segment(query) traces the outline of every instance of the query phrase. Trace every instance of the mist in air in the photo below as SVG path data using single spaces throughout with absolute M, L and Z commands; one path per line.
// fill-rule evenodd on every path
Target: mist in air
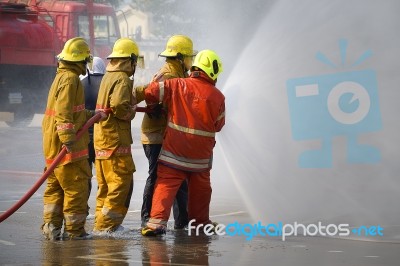
M 396 0 L 375 1 L 371 0 L 305 0 L 301 1 L 281 0 L 218 1 L 206 0 L 199 2 L 176 0 L 176 9 L 183 15 L 181 28 L 172 28 L 159 36 L 165 39 L 173 34 L 185 34 L 192 38 L 196 50 L 211 49 L 216 51 L 222 59 L 224 72 L 219 76 L 217 86 L 226 95 L 226 125 L 218 135 L 212 173 L 213 197 L 222 197 L 241 200 L 254 221 L 273 222 L 311 222 L 348 223 L 355 226 L 365 224 L 397 225 L 400 218 L 400 185 L 399 140 L 400 58 L 399 16 L 400 2 Z M 355 121 L 348 124 L 339 122 L 341 116 Z M 322 151 L 321 156 L 305 157 L 318 150 Z M 362 145 L 369 145 L 372 149 L 355 149 Z M 357 122 L 352 115 L 357 113 L 362 112 Z M 353 87 L 340 86 L 350 81 Z M 150 78 L 158 69 L 150 69 Z M 133 123 L 140 124 L 140 118 L 135 118 Z M 361 160 L 354 163 L 354 158 Z
M 218 135 L 212 180 L 219 184 L 234 184 L 255 221 L 313 222 L 317 221 L 344 222 L 355 225 L 366 224 L 396 225 L 400 217 L 400 210 L 397 205 L 400 200 L 399 159 L 400 144 L 398 134 L 400 121 L 397 117 L 399 112 L 400 56 L 399 17 L 400 3 L 394 0 L 383 3 L 375 1 L 309 1 L 300 2 L 286 1 L 249 1 L 224 1 L 218 4 L 208 3 L 198 10 L 204 18 L 203 26 L 207 33 L 199 38 L 194 37 L 195 47 L 200 50 L 207 48 L 217 51 L 223 60 L 225 71 L 221 74 L 217 85 L 226 95 L 226 126 Z M 309 102 L 321 107 L 321 111 L 307 112 L 308 106 L 297 109 L 295 113 L 290 112 L 291 108 L 298 108 L 302 105 L 292 105 L 288 98 L 299 99 L 289 94 L 287 81 L 308 76 L 321 83 L 327 77 L 335 77 L 338 82 L 349 77 L 357 84 L 357 76 L 350 74 L 359 71 L 360 79 L 369 78 L 377 81 L 372 87 L 378 95 L 370 95 L 372 105 L 367 117 L 374 112 L 375 118 L 369 123 L 380 123 L 381 126 L 364 123 L 362 127 L 347 127 L 340 123 L 332 128 L 317 127 L 306 133 L 315 137 L 295 138 L 296 127 L 301 127 L 303 121 L 310 125 L 333 118 L 325 115 L 327 105 L 333 105 L 326 97 L 331 87 L 325 87 L 326 92 L 316 96 Z M 322 149 L 322 139 L 327 140 L 331 150 L 326 150 L 331 156 L 331 166 L 303 167 L 300 158 L 305 151 Z M 350 162 L 348 155 L 350 134 L 358 144 L 367 144 L 378 150 L 379 158 L 374 162 L 361 150 L 361 163 Z M 213 193 L 228 193 L 233 192 L 217 186 Z M 363 73 L 375 75 L 364 78 Z M 363 98 L 355 104 L 362 104 Z M 371 130 L 361 130 L 370 126 Z

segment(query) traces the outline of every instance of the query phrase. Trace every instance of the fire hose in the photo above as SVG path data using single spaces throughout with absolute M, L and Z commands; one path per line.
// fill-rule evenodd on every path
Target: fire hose
M 56 157 L 53 162 L 46 170 L 42 176 L 26 194 L 16 203 L 9 209 L 0 216 L 0 223 L 2 222 L 10 216 L 15 212 L 35 193 L 57 166 L 67 153 L 66 147 L 64 146 Z M 100 120 L 102 116 L 100 113 L 97 113 L 85 123 L 83 127 L 77 132 L 76 136 L 76 140 L 80 139 L 82 136 L 92 125 Z M 147 107 L 136 107 L 136 112 L 147 112 L 151 113 L 153 111 Z M 109 108 L 104 111 L 108 114 L 112 111 Z

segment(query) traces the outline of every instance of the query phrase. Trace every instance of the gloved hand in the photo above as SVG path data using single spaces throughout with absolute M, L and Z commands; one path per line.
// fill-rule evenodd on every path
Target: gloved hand
M 160 104 L 156 104 L 151 106 L 148 106 L 150 110 L 150 112 L 147 112 L 147 114 L 151 119 L 153 118 L 157 118 L 157 119 L 161 117 L 163 113 L 163 106 L 160 102 Z
M 67 153 L 71 153 L 72 151 L 72 147 L 74 144 L 74 142 L 72 141 L 64 143 L 63 142 L 63 147 L 66 147 L 67 151 Z
M 100 117 L 101 116 L 99 120 L 98 119 L 98 123 L 99 121 L 103 121 L 107 119 L 108 115 L 105 111 L 104 109 L 96 109 L 95 111 L 95 115 L 96 114 L 100 113 Z

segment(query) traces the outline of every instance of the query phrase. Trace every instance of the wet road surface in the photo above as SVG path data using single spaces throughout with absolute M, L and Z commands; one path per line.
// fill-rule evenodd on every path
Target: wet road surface
M 321 237 L 289 237 L 285 242 L 276 237 L 255 237 L 248 242 L 245 236 L 212 235 L 188 236 L 187 231 L 168 230 L 167 235 L 160 237 L 142 237 L 139 232 L 141 198 L 147 171 L 147 163 L 141 147 L 138 143 L 138 136 L 134 136 L 133 155 L 138 170 L 135 174 L 135 186 L 130 208 L 123 225 L 133 231 L 123 235 L 95 236 L 92 240 L 78 241 L 48 241 L 43 238 L 39 229 L 42 222 L 42 199 L 44 184 L 16 213 L 0 224 L 0 265 L 399 265 L 400 257 L 400 242 L 386 237 L 382 242 L 349 240 Z M 43 166 L 41 147 L 41 134 L 39 128 L 0 128 L 0 212 L 4 212 L 26 193 L 31 186 L 39 179 Z M 233 185 L 226 181 L 216 180 L 211 177 L 214 186 L 211 210 L 211 219 L 223 224 L 235 222 L 244 223 L 252 223 L 244 205 Z M 92 214 L 95 202 L 95 194 L 92 190 L 89 202 Z M 93 229 L 93 219 L 91 214 L 87 221 L 87 232 Z M 94 178 L 92 187 L 96 187 Z

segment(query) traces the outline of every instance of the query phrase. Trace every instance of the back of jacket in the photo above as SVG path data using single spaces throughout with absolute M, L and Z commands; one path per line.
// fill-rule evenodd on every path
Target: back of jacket
M 47 167 L 51 164 L 62 148 L 62 144 L 76 141 L 75 134 L 85 124 L 90 115 L 85 109 L 84 89 L 80 81 L 79 76 L 83 70 L 76 64 L 68 64 L 60 61 L 57 73 L 49 91 L 47 105 L 44 117 L 42 122 L 43 140 L 43 149 Z M 86 131 L 81 138 L 74 143 L 71 153 L 66 154 L 66 155 L 60 164 L 63 165 L 73 161 L 81 160 L 87 158 L 88 152 L 87 147 L 89 140 L 88 134 Z
M 213 149 L 215 145 L 215 133 L 220 131 L 225 123 L 225 99 L 222 93 L 215 87 L 213 82 L 205 73 L 196 71 L 192 73 L 189 78 L 180 78 L 167 80 L 163 82 L 152 82 L 145 91 L 146 103 L 153 103 L 159 101 L 165 103 L 168 109 L 168 122 L 159 161 L 162 163 L 175 168 L 191 171 L 206 171 L 211 169 Z
M 132 97 L 133 81 L 129 78 L 130 62 L 120 60 L 110 63 L 107 67 L 107 71 L 103 78 L 101 83 L 97 100 L 96 109 L 104 109 L 111 108 L 112 112 L 105 120 L 95 124 L 94 129 L 94 145 L 96 153 L 96 159 L 103 159 L 108 158 L 112 155 L 121 156 L 131 154 L 130 145 L 132 144 L 131 127 L 131 120 L 135 117 L 135 112 L 132 108 Z

